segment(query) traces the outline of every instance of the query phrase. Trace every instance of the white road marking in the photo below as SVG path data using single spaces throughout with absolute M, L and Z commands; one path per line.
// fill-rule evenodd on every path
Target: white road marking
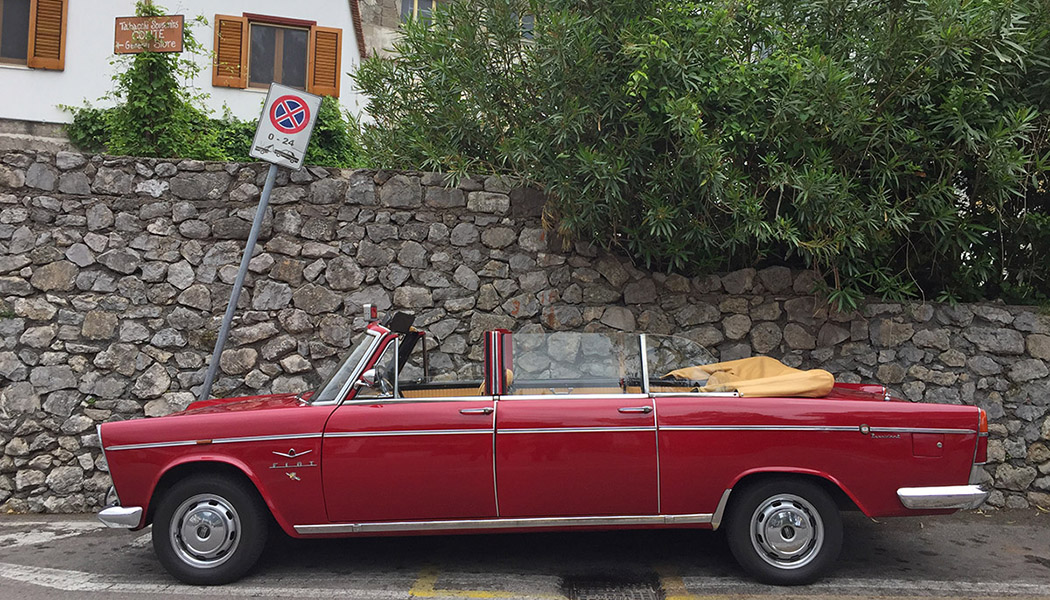
M 121 576 L 103 575 L 79 571 L 0 563 L 0 577 L 19 582 L 69 592 L 95 592 L 213 597 L 296 598 L 324 598 L 384 600 L 410 600 L 410 590 L 394 590 L 378 588 L 320 588 L 253 585 L 235 585 L 216 587 L 204 587 L 176 584 L 132 582 Z M 888 579 L 834 579 L 803 588 L 808 596 L 840 592 L 869 596 L 883 594 L 924 594 L 931 593 L 952 597 L 962 595 L 999 596 L 1050 596 L 1050 585 L 1018 582 L 1000 583 L 921 580 L 912 581 Z M 688 593 L 708 597 L 725 594 L 756 593 L 755 584 L 720 578 L 686 576 L 682 579 Z M 504 575 L 480 576 L 476 573 L 456 573 L 442 572 L 442 579 L 459 579 L 458 583 L 471 582 L 477 591 L 473 597 L 485 597 L 485 590 L 493 585 L 505 591 Z M 538 598 L 549 598 L 549 590 L 544 594 L 531 593 L 524 588 L 530 588 L 527 576 L 519 576 L 512 590 L 500 592 L 500 598 L 528 600 Z M 458 590 L 435 590 L 428 598 L 441 598 L 443 591 L 460 600 L 465 594 Z M 543 589 L 552 583 L 549 577 L 540 576 Z
M 104 528 L 104 525 L 98 522 L 84 521 L 68 521 L 47 523 L 43 522 L 29 522 L 21 521 L 16 524 L 20 529 L 29 526 L 42 528 L 28 531 L 17 531 L 9 533 L 0 533 L 0 547 L 9 548 L 41 544 L 80 535 L 84 533 Z
M 862 592 L 866 595 L 878 593 L 889 594 L 914 594 L 918 592 L 929 592 L 956 597 L 960 595 L 1007 596 L 1050 596 L 1050 585 L 1045 584 L 1018 582 L 975 582 L 926 580 L 874 579 L 851 579 L 833 577 L 805 587 L 806 593 Z M 709 595 L 713 592 L 721 593 L 747 590 L 751 593 L 755 593 L 755 584 L 720 578 L 683 576 L 682 580 L 687 590 L 692 594 Z
M 247 585 L 203 587 L 182 584 L 136 583 L 114 577 L 78 571 L 0 563 L 0 577 L 24 583 L 70 592 L 105 592 L 109 593 L 154 594 L 221 597 L 246 596 L 256 598 L 330 598 L 390 600 L 406 600 L 410 597 L 407 591 L 377 589 L 347 589 L 255 586 Z
M 127 576 L 21 565 L 0 562 L 0 578 L 68 592 L 97 592 L 232 598 L 239 597 L 274 598 L 322 598 L 382 600 L 412 600 L 411 581 L 403 582 L 393 573 L 374 572 L 357 576 L 330 574 L 309 575 L 314 585 L 332 582 L 333 587 L 297 587 L 286 574 L 280 578 L 220 587 L 202 587 L 173 583 L 136 582 Z M 1034 596 L 1050 598 L 1050 584 L 1019 581 L 979 582 L 870 578 L 832 578 L 800 589 L 808 596 L 836 596 L 859 597 L 913 595 L 948 597 L 969 596 L 1007 597 Z M 432 600 L 497 597 L 506 600 L 537 600 L 550 597 L 560 589 L 558 577 L 544 575 L 442 571 L 440 575 L 443 589 L 433 589 L 437 574 L 427 594 L 415 594 Z M 11 548 L 43 544 L 103 529 L 102 523 L 86 521 L 19 521 L 15 523 L 0 523 L 0 547 Z M 778 589 L 729 578 L 685 575 L 681 577 L 683 597 L 702 596 L 711 598 L 749 595 L 776 596 Z M 151 535 L 146 531 L 125 545 L 142 549 L 150 544 Z M 377 587 L 346 588 L 347 584 L 373 584 Z M 5 534 L 14 525 L 20 530 Z

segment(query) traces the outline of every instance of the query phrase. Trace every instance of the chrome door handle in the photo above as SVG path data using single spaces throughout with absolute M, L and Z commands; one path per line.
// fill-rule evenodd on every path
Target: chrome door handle
M 654 409 L 650 406 L 642 406 L 640 407 L 622 407 L 618 409 L 618 413 L 641 413 L 648 414 Z
M 492 407 L 485 407 L 481 408 L 468 408 L 460 409 L 459 413 L 466 415 L 482 414 L 485 415 L 491 414 L 494 410 Z

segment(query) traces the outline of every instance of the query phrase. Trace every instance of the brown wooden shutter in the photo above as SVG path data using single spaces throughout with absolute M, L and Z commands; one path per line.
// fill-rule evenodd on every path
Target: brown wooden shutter
M 311 50 L 309 63 L 307 91 L 314 94 L 339 97 L 341 59 L 341 50 L 342 30 L 337 28 L 315 27 L 311 28 Z
M 216 14 L 215 19 L 215 30 L 213 76 L 212 86 L 222 87 L 246 88 L 248 79 L 247 65 L 248 41 L 248 20 L 244 17 L 221 15 Z
M 31 3 L 29 25 L 29 41 L 27 59 L 27 67 L 56 70 L 64 70 L 65 42 L 68 6 L 68 0 L 33 0 Z

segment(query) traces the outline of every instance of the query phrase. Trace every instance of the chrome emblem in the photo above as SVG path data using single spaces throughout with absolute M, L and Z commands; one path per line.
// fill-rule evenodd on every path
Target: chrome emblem
M 290 480 L 297 481 L 301 481 L 301 480 L 295 472 L 287 472 L 286 474 L 289 478 Z
M 293 458 L 307 454 L 311 453 L 313 450 L 308 450 L 300 452 L 296 452 L 294 448 L 291 448 L 287 453 L 276 451 L 271 452 L 276 455 L 288 458 Z
M 299 461 L 293 462 L 287 461 L 283 464 L 275 462 L 271 465 L 270 469 L 279 469 L 302 468 L 316 467 L 318 465 L 312 460 L 306 463 Z

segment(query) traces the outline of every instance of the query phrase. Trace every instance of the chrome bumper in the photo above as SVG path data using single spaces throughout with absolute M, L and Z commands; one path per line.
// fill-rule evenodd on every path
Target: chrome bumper
M 902 504 L 908 509 L 974 509 L 982 505 L 991 493 L 977 485 L 962 485 L 958 486 L 917 487 L 898 489 L 897 494 Z
M 133 507 L 111 506 L 99 512 L 97 516 L 102 523 L 109 527 L 116 528 L 137 528 L 141 522 L 143 511 L 142 507 Z

